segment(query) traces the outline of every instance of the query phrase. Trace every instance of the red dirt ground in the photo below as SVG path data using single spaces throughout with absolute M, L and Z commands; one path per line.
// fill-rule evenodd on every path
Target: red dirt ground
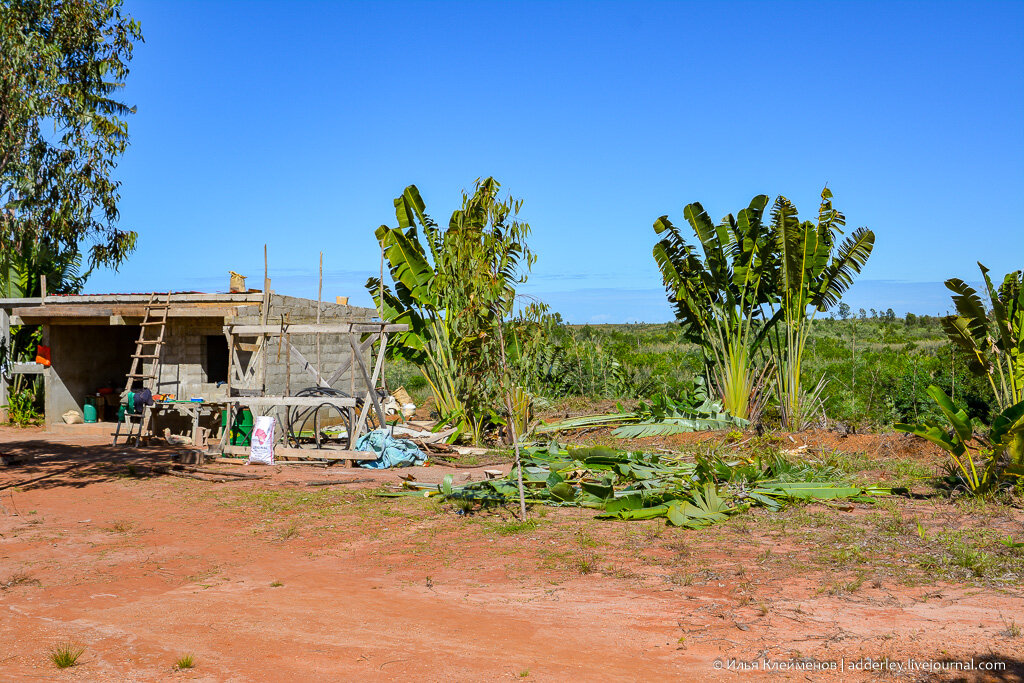
M 173 450 L 110 448 L 103 439 L 58 439 L 33 430 L 0 428 L 0 453 L 16 462 L 0 468 L 0 677 L 8 680 L 390 680 L 414 677 L 427 680 L 735 680 L 742 677 L 776 680 L 933 680 L 927 671 L 880 673 L 876 668 L 921 661 L 992 658 L 1008 665 L 1002 673 L 946 675 L 946 679 L 1022 680 L 1024 637 L 1014 636 L 1010 624 L 1024 621 L 1024 597 L 1017 586 L 941 581 L 905 582 L 880 569 L 854 590 L 828 589 L 849 577 L 843 566 L 814 564 L 825 534 L 876 514 L 863 505 L 843 512 L 811 505 L 802 511 L 821 534 L 807 537 L 770 523 L 766 512 L 700 532 L 673 530 L 658 522 L 616 523 L 594 521 L 592 511 L 572 509 L 535 510 L 536 527 L 517 527 L 506 512 L 462 517 L 432 500 L 378 498 L 375 492 L 409 474 L 426 481 L 483 477 L 481 470 L 435 466 L 388 472 L 284 466 L 269 468 L 211 467 L 270 474 L 266 479 L 221 484 L 156 474 L 152 465 L 168 462 Z M 957 517 L 950 504 L 904 499 L 898 513 L 937 531 Z M 716 670 L 715 661 L 750 662 L 845 664 L 842 672 Z M 86 648 L 78 665 L 60 672 L 47 658 L 51 647 L 68 641 Z M 999 508 L 984 524 L 1021 536 L 1021 510 Z M 878 438 L 848 437 L 838 448 L 879 449 Z M 324 487 L 304 486 L 308 480 L 368 478 L 370 482 Z M 177 672 L 174 663 L 183 653 L 194 653 L 196 668 Z M 875 672 L 856 669 L 871 657 Z

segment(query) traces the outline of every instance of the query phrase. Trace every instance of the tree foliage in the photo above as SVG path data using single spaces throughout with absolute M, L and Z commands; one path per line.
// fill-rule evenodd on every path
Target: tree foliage
M 784 196 L 777 197 L 772 210 L 771 230 L 778 266 L 772 269 L 771 300 L 773 331 L 771 350 L 774 357 L 776 396 L 783 425 L 792 430 L 801 430 L 809 424 L 811 416 L 821 410 L 820 396 L 824 378 L 808 392 L 802 386 L 803 360 L 811 324 L 818 312 L 824 312 L 839 304 L 842 296 L 865 265 L 873 249 L 875 235 L 870 229 L 858 228 L 840 243 L 837 237 L 843 233 L 846 217 L 832 205 L 832 193 L 827 187 L 822 190 L 817 222 L 799 221 L 797 207 Z
M 90 265 L 118 266 L 135 247 L 136 233 L 118 228 L 119 183 L 113 176 L 117 161 L 128 146 L 127 116 L 135 110 L 116 99 L 116 92 L 123 87 L 135 42 L 142 39 L 139 22 L 123 14 L 120 0 L 4 0 L 0 5 L 0 231 L 0 248 L 22 250 L 25 242 L 45 241 L 60 251 L 77 252 L 85 242 Z
M 943 329 L 952 343 L 967 354 L 971 371 L 988 380 L 1000 408 L 1005 408 L 1024 400 L 1024 271 L 1019 270 L 1007 274 L 998 288 L 994 284 L 986 267 L 979 263 L 989 300 L 988 310 L 976 290 L 958 278 L 951 278 L 944 283 L 953 293 L 953 300 L 957 313 L 942 319 Z
M 759 194 L 735 217 L 730 213 L 716 226 L 699 203 L 688 204 L 683 213 L 697 239 L 698 246 L 691 245 L 665 215 L 654 222 L 654 230 L 661 238 L 653 250 L 671 304 L 688 338 L 704 348 L 710 381 L 720 394 L 725 408 L 737 417 L 756 419 L 770 372 L 774 369 L 774 383 L 784 424 L 801 429 L 806 402 L 800 384 L 800 369 L 809 326 L 816 313 L 834 307 L 871 254 L 875 234 L 861 227 L 839 244 L 836 240 L 846 222 L 844 216 L 831 205 L 832 191 L 824 188 L 817 222 L 799 220 L 796 207 L 782 195 L 774 201 L 769 222 L 763 219 L 769 197 Z
M 766 327 L 763 314 L 772 292 L 762 285 L 770 279 L 775 268 L 774 244 L 767 226 L 762 219 L 768 196 L 759 194 L 735 217 L 729 213 L 716 227 L 700 203 L 691 203 L 684 208 L 684 216 L 697 238 L 699 248 L 687 242 L 678 228 L 664 215 L 654 222 L 654 230 L 661 237 L 652 250 L 661 273 L 668 297 L 687 337 L 704 350 L 709 379 L 721 396 L 725 409 L 738 418 L 756 420 L 765 371 L 755 363 L 755 355 L 763 340 Z
M 525 356 L 537 340 L 531 333 L 537 326 L 522 316 L 511 327 L 507 349 L 500 333 L 514 310 L 517 286 L 525 282 L 535 257 L 527 245 L 530 225 L 517 219 L 522 200 L 499 198 L 500 184 L 492 178 L 477 181 L 473 193 L 463 193 L 461 207 L 452 213 L 447 229 L 441 230 L 427 213 L 417 187 L 409 186 L 395 201 L 397 227 L 381 226 L 376 232 L 394 287 L 370 277 L 366 285 L 386 321 L 409 324 L 409 330 L 396 336 L 390 352 L 417 364 L 427 381 L 443 421 L 471 431 L 477 441 L 487 422 L 500 422 L 500 406 L 504 405 L 503 388 L 519 381 L 501 363 L 503 348 L 515 361 Z M 535 304 L 527 309 L 536 315 L 541 309 Z

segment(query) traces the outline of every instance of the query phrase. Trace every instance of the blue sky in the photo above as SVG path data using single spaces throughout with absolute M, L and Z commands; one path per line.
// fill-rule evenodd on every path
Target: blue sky
M 248 275 L 258 288 L 266 242 L 276 291 L 315 298 L 319 252 L 324 251 L 325 299 L 348 294 L 355 303 L 370 303 L 361 284 L 380 267 L 374 228 L 394 221 L 392 200 L 411 182 L 418 185 L 430 211 L 442 224 L 476 177 L 493 175 L 524 204 L 539 259 L 526 291 L 545 300 L 572 322 L 666 321 L 671 315 L 651 253 L 654 219 L 665 213 L 681 224 L 684 204 L 700 200 L 715 218 L 744 207 L 755 193 L 786 194 L 810 218 L 826 182 L 851 227 L 867 225 L 877 232 L 876 252 L 846 300 L 851 306 L 933 314 L 949 307 L 941 280 L 953 276 L 976 281 L 978 259 L 1000 274 L 1024 265 L 1024 3 L 544 2 L 474 3 L 126 2 L 126 10 L 141 21 L 146 40 L 137 49 L 124 99 L 139 108 L 130 123 L 132 143 L 118 170 L 122 185 L 121 225 L 139 231 L 139 249 L 119 271 L 95 273 L 89 291 L 225 290 L 230 269 Z

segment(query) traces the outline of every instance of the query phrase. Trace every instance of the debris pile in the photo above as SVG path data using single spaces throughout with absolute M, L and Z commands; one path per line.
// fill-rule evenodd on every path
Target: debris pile
M 630 453 L 604 447 L 565 449 L 555 443 L 524 449 L 523 474 L 528 503 L 589 508 L 601 511 L 597 518 L 626 520 L 666 518 L 669 524 L 695 529 L 705 527 L 756 506 L 776 510 L 792 502 L 844 500 L 871 503 L 875 496 L 891 494 L 891 489 L 846 485 L 835 468 L 817 463 L 791 463 L 780 454 L 728 460 L 718 455 L 699 456 L 690 463 L 684 456 Z M 406 491 L 387 495 L 441 495 L 450 500 L 483 507 L 502 504 L 518 499 L 515 470 L 505 477 L 454 485 L 449 474 L 439 486 L 405 481 Z

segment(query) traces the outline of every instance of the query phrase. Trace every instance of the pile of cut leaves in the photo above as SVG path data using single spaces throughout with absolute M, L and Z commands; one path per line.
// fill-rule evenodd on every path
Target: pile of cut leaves
M 593 415 L 571 418 L 555 423 L 536 427 L 535 434 L 553 433 L 591 427 L 614 427 L 611 435 L 621 438 L 636 438 L 708 430 L 742 429 L 750 425 L 747 420 L 733 416 L 718 402 L 710 398 L 702 379 L 697 379 L 693 389 L 674 399 L 666 395 L 654 396 L 649 403 L 640 401 L 635 410 L 627 413 L 619 404 L 617 413 Z
M 730 460 L 716 454 L 698 455 L 694 461 L 685 461 L 684 456 L 629 453 L 604 447 L 568 449 L 555 444 L 525 448 L 523 456 L 523 476 L 528 504 L 583 507 L 601 511 L 597 518 L 625 520 L 667 518 L 669 524 L 695 529 L 705 527 L 756 506 L 776 510 L 792 502 L 849 500 L 873 503 L 873 496 L 890 494 L 890 488 L 849 486 L 841 481 L 841 472 L 829 466 L 811 463 L 792 463 L 780 454 Z M 515 469 L 505 478 L 454 485 L 449 474 L 439 486 L 407 481 L 405 494 L 440 495 L 466 509 L 509 503 L 519 499 Z

